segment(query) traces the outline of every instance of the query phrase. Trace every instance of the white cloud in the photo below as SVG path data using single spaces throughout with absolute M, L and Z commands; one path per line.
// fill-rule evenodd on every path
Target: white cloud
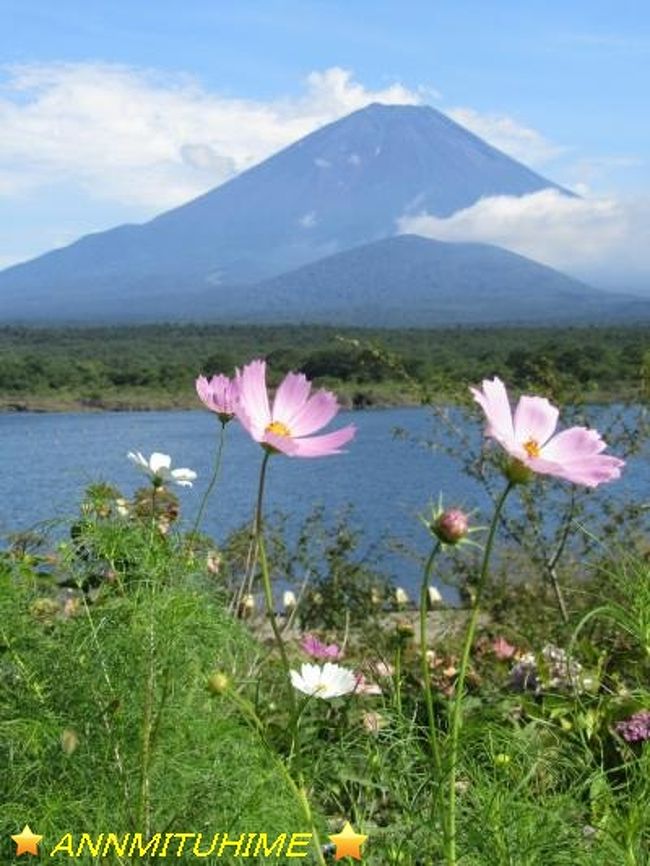
M 627 155 L 602 155 L 600 156 L 583 156 L 568 162 L 562 169 L 563 176 L 567 179 L 564 184 L 581 195 L 595 185 L 602 187 L 613 173 L 622 173 L 626 171 L 644 167 L 645 161 L 637 156 Z
M 637 279 L 650 268 L 650 200 L 624 201 L 611 198 L 571 198 L 553 189 L 546 189 L 523 196 L 497 196 L 485 198 L 447 218 L 439 218 L 425 213 L 412 217 L 404 217 L 398 221 L 399 233 L 413 233 L 439 240 L 485 242 L 500 246 L 551 266 L 589 279 L 598 273 L 608 282 L 616 280 L 621 284 L 624 271 L 628 279 Z
M 502 114 L 484 114 L 468 107 L 456 107 L 445 111 L 451 118 L 491 144 L 514 158 L 532 166 L 544 164 L 566 153 L 567 149 L 551 142 L 536 130 L 521 124 L 512 117 Z
M 52 232 L 66 239 L 126 220 L 141 220 L 195 197 L 321 126 L 372 102 L 419 104 L 426 96 L 422 90 L 411 90 L 398 83 L 374 90 L 356 81 L 350 71 L 337 67 L 309 73 L 299 96 L 265 101 L 235 98 L 208 90 L 189 76 L 165 76 L 155 71 L 112 64 L 92 63 L 43 63 L 6 67 L 0 79 L 0 200 L 14 212 L 19 203 L 25 227 L 25 242 L 11 221 L 14 237 L 0 253 L 0 267 L 52 247 Z M 529 197 L 488 199 L 443 221 L 424 215 L 411 221 L 417 231 L 444 238 L 488 240 L 561 267 L 618 254 L 626 245 L 631 226 L 641 233 L 647 208 L 624 206 L 611 199 L 570 200 L 548 191 Z M 542 134 L 502 114 L 482 114 L 470 108 L 457 107 L 446 110 L 450 117 L 523 162 L 538 165 L 566 152 L 547 140 Z M 591 178 L 605 168 L 631 164 L 629 156 L 577 161 L 571 179 L 575 187 L 584 193 Z M 66 218 L 61 219 L 59 201 L 69 203 Z M 24 251 L 20 256 L 11 256 L 7 246 Z M 325 170 L 325 160 L 315 160 Z
M 313 227 L 317 224 L 317 220 L 315 211 L 310 211 L 302 216 L 299 220 L 299 225 L 304 228 L 308 229 Z
M 0 196 L 22 195 L 56 184 L 69 184 L 92 198 L 120 202 L 145 215 L 183 202 L 216 185 L 322 125 L 374 101 L 389 103 L 419 102 L 419 97 L 397 83 L 373 92 L 354 80 L 350 72 L 336 67 L 308 75 L 304 93 L 296 99 L 265 102 L 227 97 L 207 91 L 189 77 L 168 78 L 151 71 L 101 63 L 56 63 L 8 67 L 4 82 L 0 82 Z
M 323 71 L 314 71 L 307 76 L 308 93 L 302 101 L 302 109 L 309 115 L 316 112 L 331 119 L 347 114 L 372 102 L 380 102 L 386 104 L 417 104 L 422 101 L 420 95 L 398 83 L 392 84 L 378 91 L 370 91 L 361 84 L 354 81 L 350 71 L 339 67 L 333 67 Z

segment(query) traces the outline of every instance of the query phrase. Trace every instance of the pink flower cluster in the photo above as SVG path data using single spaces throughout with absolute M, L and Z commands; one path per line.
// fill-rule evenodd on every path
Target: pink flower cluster
M 254 360 L 236 373 L 233 379 L 220 374 L 209 379 L 200 375 L 196 381 L 197 394 L 207 408 L 216 413 L 223 424 L 236 417 L 254 440 L 272 453 L 281 453 L 293 457 L 311 458 L 339 454 L 343 446 L 355 436 L 356 429 L 353 424 L 320 436 L 312 435 L 332 422 L 340 407 L 335 395 L 324 389 L 311 394 L 311 382 L 302 374 L 288 373 L 280 384 L 271 405 L 266 382 L 266 361 Z
M 642 742 L 650 740 L 650 710 L 642 710 L 633 714 L 631 717 L 616 724 L 615 728 L 622 738 L 629 742 Z
M 336 644 L 324 644 L 317 636 L 310 634 L 305 635 L 300 644 L 303 651 L 313 658 L 321 660 L 338 660 L 342 658 L 343 654 L 343 649 Z M 382 694 L 382 688 L 376 683 L 369 680 L 360 672 L 355 674 L 356 684 L 354 690 L 355 693 L 370 696 Z
M 341 658 L 343 653 L 340 647 L 336 644 L 331 644 L 327 645 L 319 640 L 316 636 L 309 634 L 303 638 L 301 645 L 302 649 L 309 655 L 314 658 L 319 659 L 336 660 Z

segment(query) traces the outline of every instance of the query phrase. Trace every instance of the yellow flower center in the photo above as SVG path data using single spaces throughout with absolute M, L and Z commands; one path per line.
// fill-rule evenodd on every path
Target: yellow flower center
M 279 421 L 272 421 L 266 428 L 265 432 L 284 437 L 291 437 L 291 432 L 287 426 L 283 423 Z
M 523 444 L 524 451 L 525 450 L 530 458 L 537 458 L 540 456 L 541 450 L 538 442 L 532 438 Z

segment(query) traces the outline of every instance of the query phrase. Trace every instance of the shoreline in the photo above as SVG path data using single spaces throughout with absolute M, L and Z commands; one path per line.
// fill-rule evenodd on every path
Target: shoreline
M 200 403 L 193 401 L 150 401 L 126 402 L 107 400 L 98 401 L 72 400 L 68 401 L 50 400 L 37 397 L 17 400 L 3 400 L 0 396 L 0 415 L 67 415 L 142 412 L 186 412 L 199 411 L 205 408 Z M 441 406 L 464 405 L 462 402 L 445 397 L 424 402 L 420 400 L 374 400 L 357 406 L 348 400 L 340 399 L 341 410 L 348 412 L 389 409 L 417 409 L 432 405 Z M 601 406 L 615 403 L 634 404 L 639 402 L 635 395 L 609 394 L 597 394 L 584 401 L 586 406 Z
M 191 392 L 188 397 L 184 396 L 161 398 L 133 395 L 126 398 L 108 398 L 98 399 L 78 397 L 63 398 L 54 396 L 12 396 L 0 395 L 0 414 L 56 414 L 152 412 L 163 411 L 186 412 L 204 408 Z M 417 408 L 429 405 L 464 405 L 463 401 L 459 400 L 448 394 L 434 394 L 426 401 L 413 394 L 404 394 L 397 398 L 392 391 L 390 396 L 372 391 L 365 392 L 361 391 L 352 396 L 344 391 L 337 391 L 336 387 L 328 383 L 323 386 L 336 392 L 343 411 L 402 408 Z M 636 404 L 642 401 L 638 393 L 626 392 L 614 394 L 606 391 L 591 394 L 583 398 L 585 405 Z

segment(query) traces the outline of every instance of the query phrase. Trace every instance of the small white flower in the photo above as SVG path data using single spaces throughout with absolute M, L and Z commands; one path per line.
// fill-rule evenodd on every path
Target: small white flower
M 402 587 L 397 587 L 395 590 L 395 601 L 398 606 L 407 606 L 410 601 L 408 594 Z
M 441 595 L 438 589 L 434 586 L 429 586 L 427 590 L 428 595 L 429 603 L 431 607 L 435 607 L 444 603 Z
M 294 592 L 289 590 L 283 592 L 283 607 L 287 610 L 292 610 L 296 608 L 297 604 L 297 600 Z
M 154 483 L 163 484 L 169 482 L 185 487 L 191 487 L 197 475 L 193 470 L 186 468 L 171 469 L 171 456 L 157 452 L 152 453 L 148 460 L 139 452 L 129 452 L 127 456 L 137 467 L 151 478 Z
M 306 663 L 302 664 L 300 673 L 294 670 L 290 671 L 292 685 L 298 690 L 308 695 L 326 699 L 342 696 L 353 692 L 357 685 L 357 678 L 353 672 L 336 664 L 327 662 L 322 667 L 316 664 Z

